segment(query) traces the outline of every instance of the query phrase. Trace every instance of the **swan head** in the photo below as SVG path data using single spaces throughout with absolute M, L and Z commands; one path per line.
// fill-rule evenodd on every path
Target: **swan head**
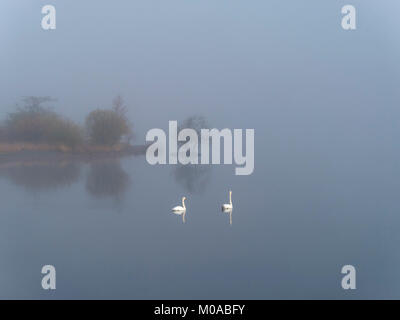
M 185 201 L 186 199 L 186 197 L 182 197 L 182 201 Z

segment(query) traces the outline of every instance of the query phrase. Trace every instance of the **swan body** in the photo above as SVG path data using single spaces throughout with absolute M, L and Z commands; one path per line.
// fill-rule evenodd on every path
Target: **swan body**
M 172 209 L 173 212 L 180 215 L 181 214 L 186 211 L 185 203 L 184 202 L 186 199 L 186 197 L 183 197 L 182 200 L 182 206 L 177 206 L 173 208 Z
M 232 191 L 229 191 L 229 202 L 230 200 L 229 204 L 223 204 L 222 206 L 222 210 L 224 211 L 228 211 L 233 209 L 232 200 Z
M 180 215 L 185 212 L 185 209 L 184 208 L 180 206 L 177 206 L 172 209 L 173 213 Z

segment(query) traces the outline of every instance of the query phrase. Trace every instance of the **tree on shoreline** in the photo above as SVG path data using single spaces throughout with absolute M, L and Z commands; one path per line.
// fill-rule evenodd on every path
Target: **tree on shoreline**
M 72 147 L 75 147 L 83 143 L 83 136 L 81 128 L 70 120 L 63 117 L 52 110 L 48 107 L 44 107 L 42 104 L 56 100 L 48 96 L 42 97 L 29 96 L 22 99 L 25 104 L 23 107 L 19 107 L 16 111 L 9 114 L 6 120 L 4 131 L 8 140 L 16 142 L 42 143 L 49 144 L 60 144 Z
M 85 123 L 89 141 L 93 144 L 110 146 L 119 143 L 123 136 L 131 136 L 132 132 L 131 125 L 126 115 L 127 109 L 121 96 L 117 96 L 113 101 L 113 105 L 111 109 L 97 109 L 91 112 L 87 117 Z

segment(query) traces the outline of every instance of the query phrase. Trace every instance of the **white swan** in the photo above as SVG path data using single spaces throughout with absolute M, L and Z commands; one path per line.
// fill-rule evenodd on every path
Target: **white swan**
M 185 204 L 184 202 L 186 199 L 186 197 L 182 197 L 182 206 L 177 206 L 173 208 L 172 209 L 173 212 L 177 214 L 181 214 L 185 212 L 186 210 Z
M 222 206 L 222 210 L 224 211 L 231 210 L 233 209 L 232 200 L 232 191 L 229 191 L 229 199 L 230 203 L 228 204 L 223 204 Z

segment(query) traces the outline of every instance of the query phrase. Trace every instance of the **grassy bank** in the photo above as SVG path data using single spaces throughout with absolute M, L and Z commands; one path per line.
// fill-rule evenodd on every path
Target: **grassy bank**
M 5 143 L 0 142 L 0 155 L 14 154 L 23 153 L 30 153 L 28 152 L 37 153 L 56 152 L 58 153 L 83 155 L 88 154 L 97 154 L 112 153 L 121 154 L 125 153 L 140 154 L 145 154 L 146 146 L 142 145 L 134 146 L 127 144 L 118 144 L 110 146 L 98 145 L 82 145 L 75 147 L 66 146 L 61 144 L 59 145 L 42 144 L 24 143 Z
M 82 145 L 75 147 L 68 146 L 61 144 L 57 145 L 45 144 L 21 143 L 0 143 L 0 154 L 15 153 L 25 151 L 45 151 L 43 152 L 51 151 L 55 151 L 67 153 L 80 153 L 113 152 L 121 152 L 125 150 L 129 149 L 130 146 L 121 144 L 110 146 L 104 146 L 86 145 Z

